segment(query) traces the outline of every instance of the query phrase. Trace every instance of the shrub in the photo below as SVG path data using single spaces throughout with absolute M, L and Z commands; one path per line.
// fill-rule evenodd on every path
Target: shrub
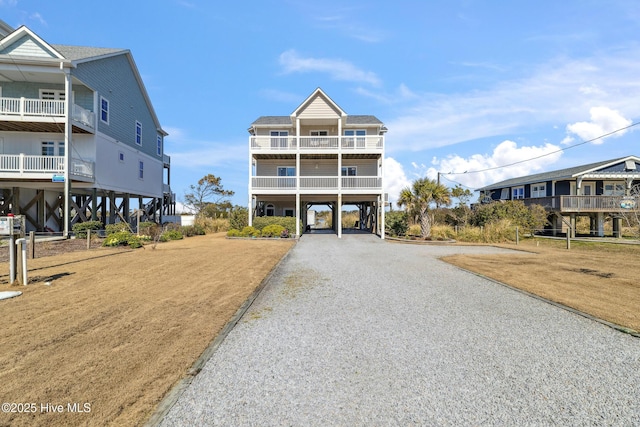
M 248 208 L 239 206 L 234 206 L 230 212 L 228 218 L 230 227 L 239 230 L 243 228 L 248 225 Z
M 272 224 L 267 226 L 262 229 L 261 234 L 264 237 L 280 237 L 284 231 L 286 229 L 280 225 L 276 224 Z
M 261 233 L 261 231 L 252 226 L 247 226 L 242 229 L 241 234 L 242 237 L 260 237 Z
M 415 236 L 419 237 L 423 234 L 422 233 L 420 224 L 415 224 L 410 226 L 406 232 L 406 235 L 409 236 Z
M 176 229 L 168 229 L 170 230 L 166 230 L 161 234 L 160 239 L 160 241 L 165 242 L 172 240 L 178 240 L 183 239 L 183 235 L 181 231 Z
M 127 245 L 133 248 L 138 248 L 142 246 L 142 242 L 140 238 L 133 234 L 128 231 L 120 231 L 109 234 L 103 242 L 103 246 L 112 247 L 124 245 Z
M 157 233 L 157 229 L 159 228 L 159 225 L 154 222 L 150 221 L 145 221 L 138 224 L 138 234 L 147 236 L 152 237 Z
M 203 226 L 199 224 L 193 224 L 195 225 L 181 227 L 181 231 L 184 236 L 187 237 L 191 237 L 197 235 L 203 235 L 207 234 Z
M 101 230 L 103 226 L 101 221 L 87 221 L 85 222 L 77 223 L 72 226 L 72 230 L 76 236 L 76 237 L 81 238 L 87 238 L 87 230 L 96 231 Z
M 202 216 L 197 216 L 194 223 L 194 226 L 198 227 L 206 233 L 213 233 L 222 232 L 226 231 L 230 229 L 230 223 L 228 219 L 220 218 L 213 218 Z
M 227 236 L 230 237 L 241 237 L 241 232 L 237 229 L 231 229 L 227 232 Z
M 408 217 L 406 211 L 390 211 L 385 214 L 385 232 L 392 236 L 403 236 L 406 234 L 408 227 Z
M 270 217 L 256 217 L 253 222 L 253 227 L 260 230 L 269 225 L 276 224 L 281 226 L 286 229 L 291 230 L 296 230 L 296 222 L 295 217 L 281 217 L 274 216 Z M 301 220 L 299 226 L 302 231 L 302 222 Z
M 119 223 L 111 224 L 107 224 L 105 227 L 106 232 L 107 236 L 116 233 L 123 231 L 130 232 L 130 228 L 128 224 L 124 222 L 117 222 Z
M 431 231 L 431 236 L 432 240 L 447 240 L 456 239 L 456 235 L 455 230 L 453 227 L 446 225 L 433 225 Z

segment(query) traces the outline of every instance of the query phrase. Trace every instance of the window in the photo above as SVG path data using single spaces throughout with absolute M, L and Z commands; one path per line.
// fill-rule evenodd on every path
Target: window
M 143 161 L 139 161 L 139 179 L 144 179 L 144 163 Z
M 288 148 L 288 131 L 270 131 L 271 141 L 271 148 Z
M 157 155 L 160 156 L 162 155 L 162 138 L 159 134 L 157 137 Z
M 343 145 L 345 147 L 358 147 L 362 148 L 365 146 L 366 134 L 366 130 L 344 130 L 344 135 L 347 137 L 358 137 L 356 138 L 345 138 Z
M 109 101 L 101 96 L 100 101 L 100 117 L 101 121 L 107 124 L 109 124 Z
M 118 153 L 119 162 L 124 162 L 125 156 L 124 157 L 124 152 L 120 151 Z
M 40 90 L 40 99 L 45 100 L 65 100 L 65 94 L 64 90 Z
M 522 187 L 516 187 L 512 188 L 512 198 L 513 200 L 518 199 L 524 199 L 524 187 L 520 186 Z
M 508 200 L 509 198 L 509 190 L 508 188 L 504 188 L 502 189 L 501 190 L 501 194 L 500 199 L 503 200 Z
M 265 210 L 265 215 L 268 216 L 275 216 L 275 209 L 273 204 L 267 204 Z
M 137 145 L 142 145 L 142 125 L 140 122 L 136 121 L 136 130 L 135 141 Z
M 277 174 L 278 172 L 278 176 L 283 177 L 295 177 L 296 175 L 295 167 L 291 166 L 288 166 L 284 167 L 278 167 Z
M 46 141 L 42 142 L 42 155 L 45 156 L 54 156 L 55 154 L 55 142 L 51 141 Z
M 345 166 L 347 167 L 342 167 L 341 174 L 343 176 L 356 176 L 357 174 L 357 167 L 355 166 Z
M 546 185 L 547 184 L 544 183 L 540 184 L 533 184 L 531 187 L 531 197 L 534 198 L 542 197 L 546 197 Z
M 51 141 L 42 141 L 42 150 L 41 152 L 43 156 L 65 156 L 65 150 L 64 141 L 57 141 L 59 142 Z
M 284 211 L 284 216 L 287 217 L 293 217 L 294 215 L 294 209 L 290 208 L 285 208 Z
M 625 195 L 625 183 L 605 182 L 604 185 L 604 190 L 603 194 L 609 196 L 621 196 Z

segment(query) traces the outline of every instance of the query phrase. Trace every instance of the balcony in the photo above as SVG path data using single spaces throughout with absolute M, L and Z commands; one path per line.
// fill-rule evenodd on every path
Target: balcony
M 54 175 L 63 175 L 65 158 L 60 156 L 24 155 L 26 154 L 10 155 L 4 154 L 0 156 L 0 173 L 4 179 L 53 179 Z M 94 162 L 81 160 L 76 158 L 71 158 L 70 175 L 74 178 L 85 180 L 92 180 L 94 177 Z
M 626 210 L 638 210 L 640 206 L 629 207 L 634 204 L 625 204 L 626 208 L 621 206 L 623 200 L 628 200 L 623 196 L 559 196 L 523 199 L 526 206 L 537 204 L 542 206 L 549 211 L 555 211 L 563 213 L 618 212 Z
M 336 152 L 340 151 L 347 152 L 382 152 L 384 148 L 384 136 L 376 135 L 368 136 L 304 136 L 298 137 L 292 136 L 286 137 L 254 136 L 250 137 L 250 145 L 251 151 L 259 153 L 288 151 L 295 152 L 299 150 L 302 152 Z
M 382 191 L 382 178 L 377 176 L 350 176 L 346 177 L 328 176 L 321 177 L 317 176 L 310 177 L 300 176 L 300 193 L 310 193 L 317 192 L 326 194 L 338 192 L 338 184 L 341 185 L 340 191 L 343 193 L 359 193 L 366 192 L 377 193 Z M 298 190 L 296 177 L 264 176 L 256 176 L 251 178 L 251 186 L 252 192 L 261 192 L 289 194 L 295 194 Z
M 0 130 L 7 131 L 24 131 L 63 132 L 58 125 L 64 122 L 65 114 L 65 100 L 50 100 L 0 97 Z M 95 132 L 96 118 L 94 113 L 78 105 L 72 104 L 71 118 L 74 126 L 73 131 L 77 133 L 90 133 Z

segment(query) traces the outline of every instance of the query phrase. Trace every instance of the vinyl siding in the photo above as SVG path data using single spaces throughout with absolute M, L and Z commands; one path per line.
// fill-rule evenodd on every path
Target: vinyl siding
M 26 35 L 21 38 L 0 52 L 0 54 L 9 54 L 19 56 L 42 57 L 47 58 L 51 58 L 53 57 L 50 52 L 46 50 L 43 46 Z
M 79 64 L 77 69 L 73 70 L 73 74 L 87 85 L 97 91 L 97 97 L 102 96 L 109 101 L 109 124 L 97 120 L 98 131 L 116 140 L 152 157 L 158 158 L 156 151 L 157 129 L 133 70 L 126 55 L 122 54 L 94 61 Z M 135 144 L 136 120 L 142 124 L 142 146 Z
M 340 117 L 340 112 L 331 107 L 320 95 L 314 99 L 298 114 L 298 118 L 303 119 L 307 118 L 318 119 L 334 118 L 336 119 Z
M 65 91 L 64 84 L 35 83 L 25 82 L 3 82 L 0 86 L 2 89 L 2 97 L 17 98 L 22 97 L 36 99 L 40 99 L 40 90 L 54 90 Z M 73 97 L 74 103 L 90 111 L 93 111 L 93 92 L 85 86 L 79 84 L 72 86 Z
M 340 176 L 337 159 L 321 159 L 315 160 L 311 159 L 301 160 L 300 171 L 299 176 Z M 285 159 L 281 160 L 259 160 L 256 166 L 256 176 L 277 176 L 277 168 L 285 166 L 295 167 L 296 164 L 295 159 Z M 357 159 L 351 160 L 347 159 L 343 159 L 342 165 L 345 167 L 352 166 L 357 166 L 357 176 L 377 176 L 377 160 L 363 159 Z

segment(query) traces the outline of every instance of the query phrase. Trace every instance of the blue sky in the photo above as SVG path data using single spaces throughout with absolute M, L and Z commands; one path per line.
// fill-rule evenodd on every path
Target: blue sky
M 640 153 L 637 147 L 640 125 L 583 145 L 569 147 L 640 121 L 640 3 L 635 0 L 491 1 L 459 0 L 425 1 L 324 1 L 276 0 L 229 2 L 159 0 L 94 2 L 61 0 L 54 1 L 0 0 L 0 18 L 14 27 L 26 25 L 49 43 L 131 49 L 163 128 L 169 133 L 164 149 L 171 157 L 171 185 L 181 201 L 189 186 L 209 172 L 221 177 L 224 188 L 236 191 L 233 203 L 247 205 L 249 125 L 261 115 L 288 115 L 319 86 L 348 114 L 375 114 L 388 127 L 385 174 L 391 200 L 395 200 L 401 188 L 417 178 L 445 173 L 441 182 L 452 185 L 459 183 L 474 188 L 512 177 Z M 538 157 L 511 167 L 500 166 Z

